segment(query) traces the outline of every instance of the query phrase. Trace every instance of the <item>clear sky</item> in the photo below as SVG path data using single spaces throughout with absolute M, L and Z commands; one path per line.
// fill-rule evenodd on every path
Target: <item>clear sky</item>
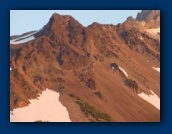
M 140 12 L 142 10 L 10 10 L 10 36 L 13 35 L 18 35 L 34 30 L 38 30 L 42 28 L 49 20 L 53 13 L 58 13 L 62 15 L 70 15 L 74 17 L 77 20 L 84 26 L 87 26 L 93 23 L 93 22 L 97 22 L 103 24 L 112 24 L 117 25 L 115 24 L 121 23 L 125 21 L 127 17 L 132 16 L 133 16 L 134 19 L 139 11 Z

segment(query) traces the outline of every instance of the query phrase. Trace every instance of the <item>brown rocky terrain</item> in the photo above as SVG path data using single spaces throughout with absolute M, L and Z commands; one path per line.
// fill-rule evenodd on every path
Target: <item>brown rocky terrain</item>
M 150 90 L 153 90 L 160 98 L 160 73 L 153 69 L 153 67 L 160 67 L 160 35 L 153 35 L 144 30 L 147 28 L 154 27 L 153 23 L 160 27 L 157 21 L 160 17 L 159 11 L 149 10 L 151 11 L 143 11 L 136 16 L 136 20 L 130 17 L 123 24 L 113 25 L 105 25 L 97 23 L 93 23 L 87 27 L 82 26 L 77 20 L 70 16 L 62 16 L 56 13 L 52 16 L 47 24 L 38 32 L 34 35 L 35 39 L 26 43 L 20 44 L 10 44 L 10 63 L 12 70 L 10 73 L 10 110 L 28 105 L 31 98 L 36 98 L 41 92 L 47 88 L 51 89 L 60 93 L 60 100 L 69 112 L 70 118 L 73 121 L 85 122 L 86 121 L 93 121 L 142 122 L 151 122 L 160 121 L 160 111 L 152 105 L 138 96 L 139 93 L 151 94 Z M 124 72 L 120 70 L 120 67 L 124 69 L 128 74 L 128 78 Z M 98 114 L 92 114 L 93 111 Z M 143 20 L 145 24 L 143 27 Z

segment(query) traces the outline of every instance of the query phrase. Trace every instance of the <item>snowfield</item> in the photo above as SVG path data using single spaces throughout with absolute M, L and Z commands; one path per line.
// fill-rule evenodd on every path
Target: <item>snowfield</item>
M 41 29 L 32 33 L 18 38 L 11 40 L 10 39 L 10 44 L 20 44 L 25 43 L 31 41 L 35 39 L 34 34 L 35 34 L 42 30 L 44 28 L 41 28 Z
M 43 121 L 54 122 L 71 122 L 70 117 L 69 119 L 69 114 L 67 110 L 61 103 L 59 100 L 59 98 L 60 94 L 56 92 L 49 89 L 44 90 L 42 93 L 37 99 L 33 99 L 29 100 L 30 102 L 30 104 L 28 106 L 20 108 L 15 109 L 12 111 L 10 111 L 10 122 L 34 122 L 39 120 Z
M 10 41 L 10 44 L 20 44 L 28 42 L 34 40 L 36 38 L 34 36 L 30 36 L 26 38 L 22 38 L 21 40 L 17 41 Z M 18 40 L 18 39 L 19 38 L 15 39 Z
M 34 32 L 30 34 L 17 38 L 16 39 L 10 40 L 10 44 L 19 44 L 28 42 L 35 39 L 36 38 L 32 35 L 38 32 L 37 30 L 36 32 Z
M 119 68 L 125 75 L 126 76 L 128 77 L 128 74 L 127 73 L 123 68 L 119 67 Z
M 146 31 L 154 35 L 158 35 L 156 34 L 160 33 L 160 28 L 157 28 L 153 29 L 147 29 Z
M 160 68 L 156 68 L 154 67 L 152 68 L 156 70 L 156 71 L 160 72 Z
M 154 106 L 158 109 L 160 110 L 160 98 L 151 90 L 150 90 L 153 95 L 148 95 L 142 92 L 143 93 L 138 94 L 139 97 L 140 95 L 140 97 Z

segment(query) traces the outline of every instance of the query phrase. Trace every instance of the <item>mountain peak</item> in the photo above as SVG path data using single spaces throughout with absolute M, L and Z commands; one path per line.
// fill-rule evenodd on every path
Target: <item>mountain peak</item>
M 57 13 L 54 13 L 50 19 L 48 23 L 51 25 L 63 22 L 63 23 L 68 21 L 70 17 L 71 19 L 72 17 L 73 16 L 61 15 Z
M 49 37 L 55 34 L 62 34 L 66 33 L 63 31 L 69 30 L 69 27 L 83 27 L 80 23 L 71 16 L 69 15 L 61 15 L 57 13 L 54 13 L 49 20 L 49 21 L 43 28 L 38 34 L 37 32 L 37 36 L 40 36 L 38 37 L 46 35 L 48 37 Z
M 67 22 L 70 21 L 74 21 L 80 23 L 71 16 L 69 15 L 61 15 L 57 13 L 54 13 L 50 19 L 50 21 L 55 21 L 55 22 L 59 21 L 63 21 Z

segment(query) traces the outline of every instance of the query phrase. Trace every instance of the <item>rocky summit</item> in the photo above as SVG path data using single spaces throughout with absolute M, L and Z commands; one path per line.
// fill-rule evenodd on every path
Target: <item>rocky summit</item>
M 160 99 L 160 72 L 159 72 L 153 68 L 160 68 L 160 10 L 143 10 L 134 18 L 130 17 L 123 23 L 115 25 L 94 23 L 86 27 L 81 24 L 71 16 L 64 16 L 54 13 L 47 24 L 43 28 L 38 31 L 27 32 L 22 35 L 17 35 L 10 37 L 10 103 L 10 110 L 26 106 L 30 103 L 29 99 L 35 99 L 47 88 L 60 93 L 60 101 L 68 110 L 71 121 L 76 122 L 105 121 L 116 122 L 160 122 L 160 110 L 151 103 L 139 96 L 139 94 L 144 94 L 149 97 L 153 96 L 152 90 Z

